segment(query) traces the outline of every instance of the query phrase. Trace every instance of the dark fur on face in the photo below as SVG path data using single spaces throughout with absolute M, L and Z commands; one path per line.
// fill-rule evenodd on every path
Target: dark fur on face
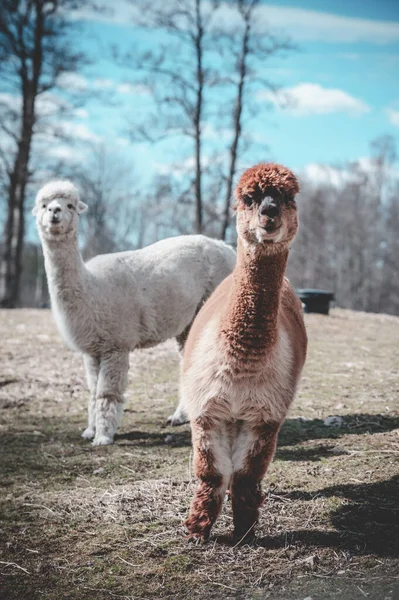
M 282 248 L 281 244 L 291 244 L 297 232 L 298 224 L 295 195 L 300 189 L 296 178 L 292 172 L 284 166 L 273 163 L 261 163 L 245 171 L 238 183 L 235 190 L 237 217 L 237 231 L 240 238 L 246 243 L 259 249 L 263 252 L 274 253 Z
M 269 196 L 281 201 L 285 204 L 289 204 L 294 201 L 294 197 L 299 191 L 299 184 L 294 174 L 287 168 L 281 165 L 273 163 L 261 163 L 251 168 L 247 169 L 241 177 L 235 189 L 235 197 L 236 201 L 233 208 L 237 209 L 246 208 L 251 203 L 259 204 L 264 197 Z

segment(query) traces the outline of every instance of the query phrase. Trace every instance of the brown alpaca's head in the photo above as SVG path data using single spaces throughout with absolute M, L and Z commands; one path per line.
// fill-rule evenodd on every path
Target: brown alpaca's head
M 235 197 L 236 201 L 234 207 L 237 211 L 237 234 L 246 245 L 264 249 L 273 252 L 277 250 L 276 244 L 284 247 L 292 242 L 298 229 L 298 223 L 295 196 L 299 191 L 299 186 L 296 178 L 291 171 L 284 166 L 272 163 L 261 163 L 245 171 L 238 183 L 235 190 Z

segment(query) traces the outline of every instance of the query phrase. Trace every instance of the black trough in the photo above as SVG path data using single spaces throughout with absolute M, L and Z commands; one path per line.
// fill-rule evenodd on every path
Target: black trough
M 305 307 L 304 309 L 306 313 L 316 313 L 328 315 L 329 313 L 330 302 L 334 300 L 334 293 L 325 290 L 313 289 L 297 289 L 296 292 Z

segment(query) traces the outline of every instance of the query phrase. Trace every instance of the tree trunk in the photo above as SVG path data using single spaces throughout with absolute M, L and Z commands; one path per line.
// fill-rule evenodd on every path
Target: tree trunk
M 22 257 L 25 227 L 24 209 L 25 191 L 29 175 L 28 166 L 33 129 L 34 111 L 34 98 L 28 98 L 26 103 L 27 108 L 24 112 L 21 137 L 15 158 L 13 171 L 10 175 L 8 202 L 8 213 L 5 228 L 5 245 L 2 259 L 0 288 L 2 292 L 1 307 L 14 308 L 18 305 L 22 267 Z
M 196 208 L 195 229 L 197 233 L 202 233 L 203 224 L 202 221 L 202 190 L 201 151 L 201 124 L 203 96 L 203 77 L 202 54 L 202 49 L 203 29 L 200 8 L 200 4 L 201 0 L 196 0 L 196 21 L 197 33 L 195 43 L 196 49 L 197 71 L 197 93 L 194 124 L 195 148 L 195 202 Z
M 36 13 L 34 32 L 34 48 L 31 65 L 28 61 L 24 52 L 21 53 L 21 64 L 20 69 L 23 107 L 21 125 L 20 136 L 14 162 L 14 166 L 9 178 L 8 212 L 5 230 L 5 244 L 0 271 L 0 278 L 1 306 L 9 308 L 16 308 L 19 300 L 25 227 L 24 211 L 25 193 L 29 175 L 29 162 L 35 117 L 35 102 L 38 92 L 39 81 L 42 68 L 42 44 L 44 28 L 43 3 L 36 1 L 34 5 Z

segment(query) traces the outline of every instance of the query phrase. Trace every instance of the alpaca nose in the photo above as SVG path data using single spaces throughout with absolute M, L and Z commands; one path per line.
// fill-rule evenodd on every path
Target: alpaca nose
M 49 207 L 49 210 L 51 214 L 52 212 L 51 221 L 54 222 L 59 222 L 61 217 L 61 207 L 55 207 L 53 208 Z
M 270 199 L 264 199 L 259 208 L 259 215 L 261 216 L 265 216 L 271 219 L 276 218 L 274 217 L 280 216 L 280 211 L 279 207 L 276 202 Z
M 259 225 L 264 228 L 275 228 L 279 226 L 281 221 L 281 209 L 278 203 L 272 198 L 266 196 L 259 207 L 258 217 L 259 221 Z

